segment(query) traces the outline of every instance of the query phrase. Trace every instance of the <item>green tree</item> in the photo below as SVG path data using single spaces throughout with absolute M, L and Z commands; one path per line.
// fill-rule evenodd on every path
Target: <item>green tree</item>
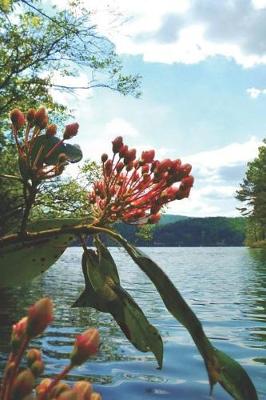
M 124 75 L 121 61 L 115 52 L 113 44 L 106 38 L 98 34 L 96 26 L 91 23 L 91 13 L 81 7 L 79 0 L 73 1 L 67 10 L 59 11 L 54 7 L 50 7 L 41 0 L 0 0 L 0 152 L 0 170 L 2 175 L 14 174 L 17 170 L 17 158 L 13 140 L 9 127 L 8 113 L 12 108 L 16 107 L 26 111 L 32 107 L 38 108 L 40 104 L 44 105 L 48 108 L 51 121 L 62 126 L 69 112 L 64 105 L 55 102 L 51 95 L 50 88 L 73 93 L 78 89 L 105 88 L 118 92 L 123 95 L 131 94 L 137 97 L 139 93 L 139 85 L 140 81 L 138 75 Z M 12 182 L 0 176 L 0 230 L 6 230 L 5 221 L 12 225 L 20 215 L 23 201 L 21 184 Z M 63 181 L 61 190 L 55 192 L 50 188 L 46 187 L 47 195 L 39 199 L 41 205 L 46 199 L 50 207 L 46 207 L 44 212 L 39 206 L 38 212 L 55 213 L 54 205 L 59 204 L 59 193 L 68 191 L 68 196 L 67 212 L 77 206 L 77 199 L 69 195 L 70 191 L 74 191 L 76 196 L 80 195 L 79 202 L 84 196 L 83 189 L 78 187 L 77 183 Z M 88 81 L 84 87 L 58 85 L 52 78 L 55 71 L 64 77 L 68 76 L 77 77 L 81 71 L 87 73 Z
M 62 90 L 73 92 L 77 89 L 87 90 L 98 87 L 108 88 L 124 95 L 131 94 L 139 96 L 139 75 L 126 75 L 122 72 L 123 67 L 121 61 L 115 52 L 113 44 L 106 38 L 98 34 L 96 26 L 92 24 L 90 12 L 82 8 L 77 0 L 67 10 L 59 11 L 54 7 L 49 9 L 45 2 L 37 0 L 30 1 L 22 0 L 0 0 L 0 119 L 1 123 L 0 134 L 6 128 L 3 122 L 11 108 L 17 107 L 25 110 L 30 107 L 35 107 L 40 104 L 46 105 L 50 110 L 62 111 L 66 108 L 55 102 L 50 94 L 49 89 L 53 87 Z M 81 70 L 88 75 L 88 83 L 83 87 L 60 85 L 53 81 L 53 73 L 58 70 L 61 76 L 79 76 Z
M 244 203 L 246 205 L 239 209 L 243 215 L 249 216 L 249 222 L 247 232 L 247 243 L 252 245 L 255 242 L 266 242 L 266 139 L 264 139 L 263 144 L 259 149 L 259 154 L 254 160 L 248 163 L 246 175 L 237 192 L 237 199 Z

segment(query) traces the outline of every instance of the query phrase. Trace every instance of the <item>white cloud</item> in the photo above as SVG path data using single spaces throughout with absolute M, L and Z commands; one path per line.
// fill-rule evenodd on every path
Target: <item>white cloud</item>
M 229 1 L 197 0 L 180 0 L 176 1 L 170 0 L 159 1 L 149 0 L 115 0 L 110 4 L 109 0 L 83 0 L 84 6 L 91 10 L 93 21 L 98 25 L 100 32 L 107 36 L 115 43 L 118 52 L 126 54 L 142 55 L 144 60 L 165 63 L 197 63 L 209 57 L 220 56 L 234 59 L 237 63 L 247 67 L 266 63 L 266 43 L 265 39 L 266 29 L 266 0 L 233 0 Z M 66 6 L 67 2 L 63 0 L 52 0 L 52 2 L 62 7 Z
M 259 9 L 261 9 L 266 8 L 266 0 L 252 0 L 252 1 L 254 8 Z
M 266 94 L 266 89 L 262 89 L 251 87 L 253 88 L 249 88 L 246 90 L 248 94 L 252 99 L 256 99 L 257 98 L 261 95 L 262 95 Z
M 109 122 L 105 125 L 104 132 L 104 137 L 109 140 L 109 139 L 113 139 L 118 136 L 127 137 L 137 137 L 140 133 L 133 127 L 131 123 L 130 123 L 124 119 L 120 118 L 114 118 Z
M 52 87 L 50 90 L 51 95 L 52 95 L 54 100 L 71 108 L 77 108 L 85 100 L 92 96 L 92 89 L 75 89 L 75 92 L 63 90 L 63 91 L 56 87 Z M 78 76 L 62 76 L 59 71 L 53 71 L 51 80 L 52 84 L 69 88 L 77 87 L 80 88 L 86 88 L 88 85 L 88 77 L 84 72 L 80 72 Z
M 198 153 L 187 157 L 181 161 L 191 163 L 193 167 L 192 173 L 195 178 L 195 183 L 188 200 L 177 201 L 172 203 L 169 207 L 169 212 L 173 213 L 198 217 L 211 216 L 240 216 L 236 208 L 239 204 L 235 198 L 236 191 L 242 181 L 247 162 L 252 160 L 258 155 L 258 147 L 263 144 L 256 137 L 252 137 L 244 143 L 233 143 L 220 149 Z M 228 174 L 221 174 L 225 169 Z M 231 171 L 233 172 L 231 177 Z

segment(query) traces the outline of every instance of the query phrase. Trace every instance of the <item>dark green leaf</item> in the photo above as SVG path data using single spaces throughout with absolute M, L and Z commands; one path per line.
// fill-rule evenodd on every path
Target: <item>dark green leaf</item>
M 119 325 L 126 336 L 137 349 L 144 352 L 151 351 L 154 353 L 160 367 L 162 366 L 163 350 L 162 340 L 156 328 L 151 325 L 140 308 L 129 294 L 121 287 L 116 266 L 109 252 L 97 238 L 95 243 L 98 251 L 98 254 L 91 250 L 85 250 L 83 257 L 83 270 L 85 278 L 85 290 L 74 304 L 74 306 L 90 306 L 102 311 L 111 313 L 116 321 Z
M 32 150 L 31 155 L 32 161 L 34 161 L 42 145 L 43 146 L 43 150 L 39 159 L 40 162 L 44 162 L 48 165 L 54 165 L 58 162 L 58 158 L 59 154 L 64 153 L 66 154 L 70 162 L 79 162 L 82 158 L 82 153 L 78 145 L 73 145 L 66 143 L 59 143 L 62 141 L 57 137 L 53 136 L 48 138 L 45 134 L 41 134 L 43 135 L 38 136 L 35 141 Z M 48 158 L 45 158 L 46 154 L 55 146 L 59 146 L 55 148 L 55 149 Z
M 229 393 L 237 400 L 258 400 L 256 390 L 251 380 L 246 372 L 239 364 L 224 353 L 218 350 L 214 347 L 206 336 L 200 322 L 194 313 L 182 297 L 171 281 L 158 265 L 154 262 L 145 254 L 131 245 L 123 238 L 120 235 L 115 234 L 111 235 L 122 244 L 128 253 L 145 274 L 151 279 L 158 291 L 168 310 L 180 323 L 184 325 L 191 335 L 196 345 L 204 360 L 207 370 L 211 387 L 211 391 L 214 384 L 218 382 L 223 386 L 225 390 Z

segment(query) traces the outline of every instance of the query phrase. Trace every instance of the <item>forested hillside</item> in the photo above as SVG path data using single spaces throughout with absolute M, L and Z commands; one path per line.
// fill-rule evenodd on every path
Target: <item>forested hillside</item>
M 132 243 L 142 246 L 244 246 L 246 218 L 207 217 L 205 218 L 193 218 L 170 215 L 164 215 L 161 225 L 154 226 L 152 230 L 152 238 L 148 239 L 142 238 L 138 231 L 137 227 L 133 225 L 117 224 L 116 229 Z M 177 222 L 167 223 L 169 221 L 175 221 Z M 111 246 L 115 243 L 109 243 Z M 165 223 L 165 216 L 167 222 Z

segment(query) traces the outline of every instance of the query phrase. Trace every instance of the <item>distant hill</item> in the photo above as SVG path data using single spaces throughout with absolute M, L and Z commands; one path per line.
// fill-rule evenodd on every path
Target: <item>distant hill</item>
M 180 215 L 168 214 L 163 214 L 158 224 L 159 226 L 177 222 L 188 219 L 190 217 Z
M 157 246 L 242 246 L 245 238 L 245 230 L 246 222 L 245 218 L 207 217 L 209 218 L 190 218 L 162 226 L 155 229 L 152 242 L 152 245 Z
M 153 227 L 153 231 L 152 238 L 148 240 L 144 240 L 138 233 L 138 227 L 134 225 L 129 225 L 122 223 L 116 224 L 116 229 L 128 240 L 132 243 L 139 246 L 155 246 L 160 247 L 193 246 L 244 246 L 246 219 L 241 217 L 237 218 L 216 217 L 196 218 L 174 215 L 170 215 L 164 214 L 161 219 L 161 223 Z M 107 245 L 115 245 L 115 243 L 107 240 Z M 91 239 L 87 242 L 91 246 Z

